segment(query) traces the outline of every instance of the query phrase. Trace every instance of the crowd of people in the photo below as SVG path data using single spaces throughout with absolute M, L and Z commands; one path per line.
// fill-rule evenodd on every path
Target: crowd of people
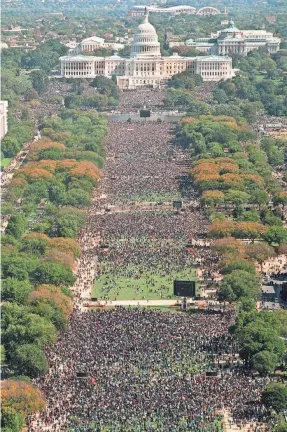
M 29 432 L 69 430 L 73 431 L 140 432 L 221 431 L 221 425 L 217 415 L 228 408 L 238 423 L 261 419 L 265 412 L 260 402 L 260 393 L 267 380 L 252 377 L 245 372 L 238 360 L 237 348 L 227 329 L 235 321 L 232 312 L 215 313 L 211 311 L 183 314 L 150 311 L 142 309 L 116 309 L 104 311 L 83 312 L 83 302 L 90 297 L 93 284 L 104 278 L 104 283 L 100 292 L 101 299 L 113 300 L 120 295 L 119 279 L 124 276 L 129 299 L 150 298 L 151 292 L 159 298 L 168 298 L 171 294 L 174 274 L 184 274 L 186 280 L 191 277 L 196 264 L 207 279 L 213 276 L 218 258 L 212 248 L 205 246 L 208 223 L 201 213 L 193 190 L 186 187 L 182 209 L 173 209 L 173 199 L 182 199 L 179 179 L 187 173 L 186 155 L 171 144 L 173 124 L 166 122 L 116 122 L 110 121 L 107 142 L 107 157 L 103 180 L 90 210 L 87 223 L 79 237 L 82 253 L 74 289 L 75 309 L 68 327 L 56 344 L 46 348 L 50 366 L 49 373 L 36 381 L 46 398 L 47 406 L 45 412 L 31 420 Z M 166 284 L 159 285 L 154 281 L 161 276 Z M 214 371 L 214 376 L 207 376 L 205 371 Z M 139 283 L 144 277 L 146 286 Z M 131 93 L 131 106 L 135 102 Z
M 189 169 L 186 165 L 188 154 L 184 151 L 177 148 L 172 144 L 173 123 L 168 122 L 160 123 L 151 121 L 130 123 L 110 120 L 107 142 L 108 157 L 105 168 L 105 176 L 100 189 L 101 198 L 94 202 L 89 224 L 91 232 L 100 232 L 101 242 L 98 246 L 98 265 L 96 277 L 96 296 L 106 300 L 122 298 L 121 290 L 129 290 L 129 299 L 147 299 L 153 293 L 159 298 L 171 298 L 174 278 L 192 278 L 192 268 L 196 265 L 209 267 L 210 271 L 215 268 L 217 256 L 213 250 L 204 248 L 191 249 L 186 246 L 195 239 L 206 235 L 209 221 L 200 213 L 194 191 L 186 186 L 183 210 L 174 210 L 173 200 L 182 200 L 182 177 L 186 176 Z M 164 279 L 162 284 L 156 281 L 158 275 Z
M 199 312 L 191 315 L 150 311 L 143 309 L 128 309 L 120 308 L 112 311 L 81 313 L 75 310 L 69 328 L 61 336 L 56 344 L 46 349 L 51 365 L 50 373 L 37 383 L 46 396 L 48 408 L 46 412 L 33 423 L 30 432 L 40 431 L 36 424 L 44 424 L 53 431 L 63 430 L 61 424 L 66 423 L 72 431 L 160 431 L 164 432 L 187 431 L 217 431 L 213 424 L 219 411 L 223 409 L 232 409 L 234 418 L 242 422 L 253 420 L 264 415 L 264 411 L 260 403 L 260 393 L 267 380 L 259 377 L 255 379 L 245 374 L 237 364 L 236 347 L 232 338 L 228 333 L 228 328 L 234 321 L 233 313 Z M 205 371 L 216 369 L 217 361 L 225 355 L 229 360 L 227 364 L 216 376 L 208 376 Z
M 137 122 L 128 123 L 119 121 L 111 121 L 109 125 L 108 150 L 111 157 L 105 168 L 105 181 L 103 185 L 103 193 L 107 194 L 108 200 L 120 200 L 131 201 L 144 200 L 148 201 L 150 196 L 150 201 L 168 201 L 173 197 L 178 198 L 179 194 L 175 177 L 182 175 L 182 169 L 173 156 L 173 147 L 171 142 L 173 135 L 173 124 L 168 122 L 163 125 L 155 121 Z
M 134 112 L 145 107 L 151 109 L 163 108 L 164 90 L 156 89 L 151 90 L 143 90 L 139 91 L 137 90 L 125 92 L 121 92 L 120 103 L 120 108 L 119 106 L 121 112 Z

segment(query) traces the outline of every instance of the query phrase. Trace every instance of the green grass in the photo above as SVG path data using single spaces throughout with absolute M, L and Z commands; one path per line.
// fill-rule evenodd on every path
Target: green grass
M 99 276 L 94 285 L 92 297 L 105 298 L 109 300 L 139 300 L 146 299 L 155 300 L 173 298 L 173 282 L 175 279 L 182 280 L 196 280 L 194 269 L 190 269 L 188 268 L 182 271 L 175 271 L 167 275 L 164 270 L 159 269 L 155 272 L 147 271 L 142 273 L 138 279 L 139 270 L 137 267 L 127 266 L 121 274 L 112 274 L 112 267 L 108 267 L 104 264 L 105 273 Z
M 13 158 L 4 158 L 2 159 L 1 160 L 1 167 L 3 168 L 7 167 L 12 159 Z

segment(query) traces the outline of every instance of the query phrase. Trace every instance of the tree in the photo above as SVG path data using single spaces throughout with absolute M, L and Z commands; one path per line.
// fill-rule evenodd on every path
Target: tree
M 266 350 L 265 351 L 261 351 L 255 354 L 251 357 L 251 367 L 262 375 L 265 375 L 274 371 L 278 361 L 277 355 L 273 353 Z
M 250 363 L 253 356 L 258 353 L 263 351 L 267 351 L 276 355 L 277 363 L 280 361 L 285 351 L 285 343 L 279 336 L 277 328 L 271 327 L 273 323 L 270 323 L 263 318 L 257 313 L 255 316 L 251 315 L 251 319 L 246 321 L 248 323 L 238 328 L 235 333 L 241 346 L 240 355 L 247 363 Z
M 234 271 L 235 270 L 241 270 L 249 273 L 254 275 L 256 274 L 256 270 L 255 265 L 251 262 L 245 259 L 240 259 L 240 248 L 236 254 L 236 249 L 233 254 L 231 253 L 229 257 L 224 261 L 220 263 L 221 273 L 224 274 L 228 274 Z M 244 254 L 244 252 L 242 249 L 242 254 Z
M 249 245 L 246 249 L 246 253 L 248 257 L 254 260 L 258 261 L 258 263 L 262 266 L 263 262 L 270 258 L 274 256 L 274 249 L 266 243 L 261 242 L 259 243 L 254 243 Z
M 263 391 L 262 396 L 262 401 L 264 405 L 270 409 L 274 409 L 278 414 L 281 411 L 286 409 L 287 403 L 287 387 L 285 384 L 277 383 L 271 383 L 267 385 Z
M 14 214 L 16 215 L 12 215 L 9 221 L 8 225 L 6 229 L 6 234 L 14 236 L 16 238 L 20 238 L 24 234 L 27 222 L 25 218 L 22 214 Z
M 41 237 L 37 238 L 31 237 L 27 237 L 25 236 L 22 240 L 22 245 L 20 251 L 23 252 L 27 253 L 29 255 L 35 255 L 37 256 L 44 255 L 46 251 L 47 245 L 47 241 L 46 239 Z
M 0 345 L 0 359 L 1 365 L 3 365 L 5 361 L 6 357 L 5 353 L 5 349 L 4 345 Z
M 47 303 L 52 305 L 54 309 L 59 309 L 63 314 L 66 317 L 70 316 L 73 310 L 73 303 L 70 297 L 66 296 L 59 287 L 51 285 L 40 285 L 37 290 L 30 293 L 29 298 L 29 303 L 34 305 L 40 302 L 43 303 Z
M 195 155 L 206 152 L 206 145 L 204 136 L 201 133 L 197 132 L 192 132 L 188 133 L 187 137 L 189 141 L 189 145 L 190 149 Z
M 9 135 L 7 135 L 7 136 L 3 138 L 1 145 L 1 150 L 3 153 L 5 157 L 12 157 L 20 150 L 21 146 L 21 142 L 15 137 L 9 137 Z
M 9 409 L 13 409 L 25 418 L 26 416 L 40 411 L 44 409 L 45 403 L 42 397 L 39 389 L 35 386 L 23 381 L 15 381 L 11 379 L 6 380 L 2 381 L 2 409 L 6 410 Z
M 38 265 L 32 274 L 32 278 L 36 283 L 41 284 L 64 285 L 70 286 L 74 284 L 76 278 L 68 265 L 52 262 L 44 262 Z
M 233 255 L 235 254 L 238 256 L 236 257 L 244 255 L 245 248 L 242 242 L 232 237 L 226 237 L 221 239 L 216 240 L 214 248 L 217 251 L 221 254 L 228 256 L 229 254 Z
M 103 76 L 98 76 L 92 81 L 91 86 L 97 89 L 98 92 L 104 95 L 110 96 L 116 99 L 119 99 L 119 89 L 113 80 L 110 79 Z
M 48 86 L 48 79 L 45 73 L 41 70 L 37 71 L 32 71 L 30 75 L 31 77 L 33 89 L 37 91 L 40 94 L 44 93 L 47 90 Z
M 221 285 L 219 291 L 218 295 L 221 300 L 235 301 L 240 299 L 241 297 L 245 297 L 258 298 L 260 291 L 260 286 L 258 277 L 243 270 L 234 270 L 229 274 L 223 277 Z
M 224 104 L 228 102 L 229 100 L 229 99 L 226 93 L 223 89 L 217 88 L 216 88 L 213 93 L 213 96 L 214 100 L 220 104 Z
M 276 310 L 275 313 L 277 319 L 279 323 L 279 329 L 281 337 L 287 338 L 287 310 L 281 309 Z
M 35 378 L 44 373 L 48 370 L 48 364 L 43 350 L 39 346 L 32 344 L 24 344 L 17 347 L 13 354 L 11 364 L 15 371 L 19 373 L 24 374 L 30 377 Z
M 243 191 L 229 189 L 225 196 L 225 200 L 230 202 L 235 205 L 244 204 L 246 204 L 248 201 L 250 197 L 250 195 Z
M 10 303 L 5 303 L 3 307 L 2 330 L 2 341 L 7 351 L 7 357 L 13 356 L 13 352 L 17 349 L 19 345 L 30 344 L 35 344 L 41 347 L 47 344 L 55 342 L 56 338 L 56 330 L 52 323 L 40 316 L 30 312 L 29 308 Z
M 7 278 L 2 281 L 2 285 L 1 290 L 2 300 L 5 301 L 14 302 L 20 304 L 24 304 L 28 298 L 29 294 L 33 291 L 33 287 L 28 280 L 18 280 L 14 278 Z
M 271 226 L 265 235 L 265 238 L 267 242 L 271 245 L 279 245 L 279 247 L 282 243 L 287 242 L 287 229 L 283 227 L 277 226 Z
M 259 190 L 252 192 L 251 199 L 250 197 L 250 202 L 253 204 L 257 204 L 260 211 L 260 209 L 263 205 L 267 203 L 268 199 L 268 195 L 265 191 Z
M 254 299 L 247 297 L 243 297 L 240 302 L 239 307 L 239 312 L 246 312 L 248 313 L 252 312 L 256 312 L 256 302 Z
M 7 407 L 3 408 L 2 406 L 1 426 L 1 430 L 4 432 L 20 432 L 22 429 L 24 421 L 22 416 L 20 415 L 22 414 L 17 413 L 15 409 L 10 407 Z
M 218 219 L 215 219 L 209 227 L 209 235 L 213 238 L 219 238 L 230 237 L 232 232 L 234 228 L 234 222 L 230 220 L 224 220 L 222 221 Z
M 218 190 L 209 190 L 203 192 L 202 199 L 204 204 L 212 207 L 217 204 L 225 202 L 224 201 L 224 193 Z
M 287 421 L 286 423 L 283 419 L 283 421 L 279 421 L 281 422 L 275 427 L 275 432 L 287 432 Z

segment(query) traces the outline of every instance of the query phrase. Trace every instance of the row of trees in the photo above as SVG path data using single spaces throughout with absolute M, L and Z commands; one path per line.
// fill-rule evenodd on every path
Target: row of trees
M 287 114 L 286 107 L 286 80 L 287 58 L 285 50 L 277 53 L 271 57 L 264 48 L 250 52 L 247 57 L 235 58 L 235 64 L 241 71 L 240 75 L 232 79 L 220 83 L 217 90 L 214 93 L 214 99 L 219 103 L 234 103 L 237 99 L 246 100 L 262 104 L 267 114 L 277 116 L 283 116 Z M 255 119 L 251 112 L 250 121 Z
M 116 76 L 114 76 L 112 80 L 102 76 L 98 76 L 90 83 L 86 80 L 79 80 L 73 83 L 70 94 L 67 95 L 64 100 L 65 107 L 74 109 L 80 107 L 87 107 L 94 108 L 98 110 L 102 111 L 110 107 L 115 107 L 119 105 L 119 89 L 116 84 Z
M 49 370 L 43 347 L 56 341 L 57 333 L 65 328 L 73 308 L 73 301 L 70 289 L 76 279 L 74 274 L 75 262 L 80 255 L 80 247 L 75 239 L 85 220 L 85 211 L 79 208 L 89 204 L 92 191 L 101 177 L 101 169 L 105 157 L 104 140 L 106 132 L 106 123 L 94 112 L 80 112 L 64 110 L 59 117 L 55 116 L 44 122 L 41 126 L 43 138 L 32 144 L 27 163 L 15 175 L 9 187 L 7 201 L 4 205 L 4 212 L 11 215 L 5 234 L 2 238 L 2 296 L 3 306 L 2 329 L 2 345 L 4 385 L 5 389 L 2 420 L 2 426 L 4 430 L 20 431 L 26 416 L 44 407 L 44 403 L 37 391 L 29 382 L 29 378 L 35 378 Z M 21 408 L 30 397 L 34 404 Z M 21 406 L 15 402 L 15 397 L 24 402 Z M 93 143 L 92 149 L 88 144 Z
M 195 187 L 201 197 L 202 203 L 211 220 L 209 235 L 216 240 L 214 248 L 222 256 L 218 266 L 223 278 L 217 291 L 219 300 L 233 302 L 242 302 L 242 308 L 253 307 L 246 327 L 237 325 L 233 330 L 241 346 L 240 354 L 248 366 L 261 373 L 269 373 L 282 361 L 286 348 L 285 343 L 281 338 L 282 324 L 286 322 L 287 311 L 282 311 L 271 324 L 265 341 L 264 329 L 267 327 L 270 314 L 264 313 L 257 314 L 254 303 L 261 298 L 261 281 L 258 273 L 265 260 L 286 252 L 287 244 L 287 230 L 283 226 L 282 219 L 286 193 L 278 181 L 274 180 L 269 163 L 269 141 L 263 139 L 262 148 L 251 142 L 255 137 L 243 119 L 226 116 L 201 115 L 197 117 L 186 117 L 178 127 L 176 137 L 178 143 L 190 150 L 193 165 L 190 173 Z M 271 199 L 276 205 L 275 211 L 268 206 Z M 243 243 L 241 239 L 247 239 L 250 243 Z M 272 340 L 273 345 L 267 345 Z

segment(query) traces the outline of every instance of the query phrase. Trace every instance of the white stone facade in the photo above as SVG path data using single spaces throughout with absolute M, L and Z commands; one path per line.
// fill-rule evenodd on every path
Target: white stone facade
M 172 76 L 189 69 L 192 73 L 201 75 L 204 81 L 217 81 L 230 78 L 235 74 L 232 68 L 232 59 L 226 56 L 218 56 L 182 57 L 176 54 L 172 56 L 166 57 L 161 56 L 160 45 L 155 28 L 148 22 L 148 13 L 146 15 L 143 23 L 139 25 L 137 31 L 134 36 L 130 57 L 126 58 L 116 55 L 109 57 L 85 56 L 81 55 L 60 57 L 61 72 L 61 76 L 68 78 L 93 78 L 99 75 L 110 77 L 116 74 L 118 86 L 122 89 L 134 89 L 142 87 L 158 88 L 165 84 Z
M 7 134 L 8 130 L 8 101 L 0 101 L 0 139 L 4 139 L 2 138 Z
M 274 53 L 278 51 L 280 47 L 281 39 L 273 36 L 273 34 L 264 30 L 240 30 L 235 27 L 234 23 L 231 19 L 229 22 L 229 27 L 216 33 L 212 34 L 210 38 L 200 38 L 193 40 L 194 39 L 187 40 L 185 44 L 196 49 L 201 52 L 219 55 L 237 54 L 245 56 L 247 55 L 249 51 L 262 47 L 266 47 L 270 53 Z M 173 46 L 175 46 L 176 42 L 173 42 Z

